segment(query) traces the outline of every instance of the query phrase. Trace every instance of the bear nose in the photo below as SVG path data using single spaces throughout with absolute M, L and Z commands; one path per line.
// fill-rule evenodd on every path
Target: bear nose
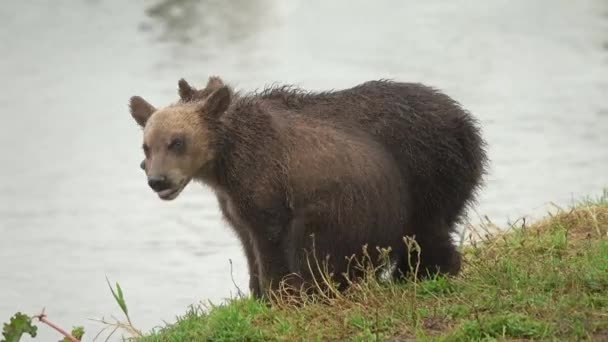
M 165 176 L 150 176 L 152 177 L 148 177 L 148 183 L 149 185 L 154 191 L 159 192 L 167 189 L 171 187 Z

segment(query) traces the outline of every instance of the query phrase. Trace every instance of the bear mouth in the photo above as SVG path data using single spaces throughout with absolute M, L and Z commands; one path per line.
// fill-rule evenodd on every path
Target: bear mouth
M 157 192 L 158 197 L 163 200 L 172 200 L 176 198 L 181 192 L 184 189 L 188 182 L 188 180 L 184 180 L 176 187 L 164 190 Z

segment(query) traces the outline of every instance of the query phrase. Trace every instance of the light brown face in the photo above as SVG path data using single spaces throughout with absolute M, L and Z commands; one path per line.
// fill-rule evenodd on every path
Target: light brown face
M 211 158 L 213 154 L 209 147 L 209 135 L 195 109 L 190 106 L 180 106 L 161 109 L 153 114 L 148 121 L 144 129 L 143 150 L 146 157 L 144 161 L 144 169 L 148 177 L 148 183 L 161 199 L 170 200 L 176 198 L 183 189 L 196 174 Z
M 198 175 L 204 167 L 214 159 L 213 141 L 215 137 L 208 127 L 209 120 L 215 120 L 226 110 L 230 102 L 230 93 L 227 87 L 214 91 L 205 102 L 197 103 L 183 103 L 170 106 L 158 110 L 139 97 L 132 97 L 130 105 L 131 109 L 131 114 L 136 121 L 144 130 L 142 147 L 145 155 L 145 159 L 140 166 L 146 171 L 148 184 L 162 200 L 172 200 L 176 198 L 190 181 Z

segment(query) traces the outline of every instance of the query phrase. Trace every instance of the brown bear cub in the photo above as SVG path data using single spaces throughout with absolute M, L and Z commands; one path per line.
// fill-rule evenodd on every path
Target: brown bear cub
M 131 97 L 131 115 L 144 131 L 143 147 L 146 158 L 142 163 L 150 187 L 164 200 L 174 200 L 191 180 L 198 180 L 210 186 L 216 193 L 222 213 L 239 237 L 248 261 L 251 291 L 255 297 L 263 296 L 268 289 L 277 289 L 281 281 L 298 288 L 310 285 L 318 275 L 317 262 L 325 264 L 340 288 L 346 288 L 347 279 L 355 279 L 361 274 L 347 259 L 352 256 L 360 258 L 365 244 L 373 262 L 378 256 L 377 247 L 391 249 L 390 256 L 395 266 L 394 275 L 408 274 L 411 262 L 403 237 L 414 237 L 421 248 L 419 272 L 457 274 L 460 268 L 460 256 L 450 238 L 480 186 L 487 162 L 485 147 L 476 120 L 453 99 L 432 88 L 416 83 L 403 83 L 384 80 L 367 82 L 345 90 L 313 93 L 287 86 L 266 88 L 262 91 L 244 94 L 236 93 L 219 78 L 213 76 L 203 90 L 196 90 L 183 79 L 178 82 L 180 101 L 158 109 L 139 97 Z

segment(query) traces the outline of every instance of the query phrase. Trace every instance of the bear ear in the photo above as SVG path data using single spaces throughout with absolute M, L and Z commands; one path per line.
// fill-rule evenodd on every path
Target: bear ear
M 142 98 L 138 96 L 133 96 L 130 100 L 130 109 L 131 115 L 140 126 L 144 127 L 147 121 L 152 114 L 156 111 L 155 107 L 154 107 Z
M 187 102 L 191 101 L 194 97 L 197 90 L 190 86 L 186 80 L 182 78 L 178 82 L 178 92 L 180 97 L 182 101 Z
M 219 77 L 215 76 L 211 76 L 208 81 L 206 86 L 204 89 L 200 90 L 193 96 L 197 98 L 197 99 L 204 100 L 214 92 L 224 86 L 223 82 Z
M 206 86 L 206 89 L 208 89 L 212 91 L 220 88 L 224 86 L 224 84 L 220 77 L 216 76 L 210 76 L 208 82 Z
M 206 99 L 204 103 L 199 110 L 200 114 L 208 118 L 219 118 L 228 108 L 231 102 L 231 92 L 228 86 L 223 86 L 218 89 L 212 92 Z
M 216 90 L 224 86 L 223 81 L 219 77 L 215 76 L 211 76 L 208 80 L 206 87 L 204 89 L 198 90 L 190 85 L 189 85 L 187 81 L 183 78 L 178 81 L 178 91 L 180 98 L 183 102 L 189 102 L 197 100 L 203 100 Z

